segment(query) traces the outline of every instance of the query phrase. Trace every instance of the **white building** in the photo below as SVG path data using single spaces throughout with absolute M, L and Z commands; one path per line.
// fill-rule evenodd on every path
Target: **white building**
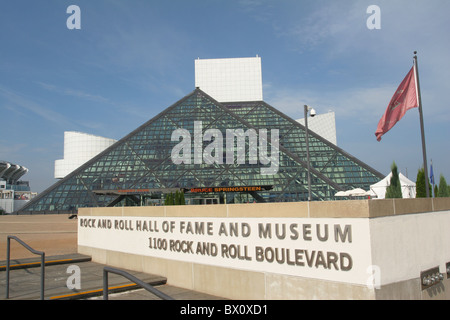
M 26 167 L 9 162 L 0 160 L 0 209 L 6 213 L 11 213 L 18 210 L 34 197 L 36 196 L 36 193 L 31 192 L 30 189 L 29 182 L 18 180 L 29 171 Z
M 212 59 L 199 59 L 195 60 L 195 88 L 196 86 L 219 102 L 263 101 L 261 58 L 257 56 L 256 57 L 244 58 Z
M 219 102 L 263 101 L 261 57 L 257 57 L 241 58 L 211 59 L 200 59 L 195 60 L 195 86 L 199 88 Z M 308 128 L 323 137 L 337 146 L 337 138 L 334 112 L 330 112 L 317 115 L 308 119 Z M 304 125 L 304 119 L 299 119 L 298 122 Z
M 55 179 L 61 179 L 98 154 L 116 142 L 116 140 L 79 132 L 68 131 L 64 133 L 64 159 L 56 160 L 55 163 Z
M 4 180 L 5 181 L 9 184 L 14 184 L 24 175 L 29 171 L 26 167 L 8 162 L 6 161 L 0 160 L 0 180 Z
M 308 117 L 308 129 L 316 133 L 329 141 L 337 146 L 337 139 L 335 119 L 335 114 L 332 110 L 327 113 L 323 114 L 318 114 L 313 117 Z M 295 120 L 304 126 L 305 124 L 304 119 Z
M 199 87 L 203 91 L 219 102 L 263 101 L 262 76 L 261 57 L 213 59 L 200 59 L 195 60 L 195 87 Z M 64 133 L 64 159 L 55 160 L 55 177 L 60 180 L 89 160 L 116 142 L 116 140 L 112 139 L 79 132 L 68 131 Z M 335 120 L 335 115 L 333 111 L 326 114 L 317 115 L 313 118 L 309 118 L 308 127 L 313 131 L 322 136 L 336 145 L 337 144 Z M 304 120 L 301 119 L 297 122 L 304 124 Z

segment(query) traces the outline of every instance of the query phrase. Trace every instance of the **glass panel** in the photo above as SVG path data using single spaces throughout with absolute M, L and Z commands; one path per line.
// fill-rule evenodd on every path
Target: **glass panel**
M 258 196 L 267 201 L 303 201 L 308 199 L 305 131 L 303 126 L 279 112 L 264 102 L 253 102 L 222 104 L 209 100 L 198 88 L 189 96 L 181 100 L 156 117 L 152 119 L 109 148 L 100 156 L 93 159 L 28 203 L 22 210 L 36 212 L 73 211 L 80 207 L 105 206 L 115 200 L 118 196 L 102 194 L 98 191 L 114 191 L 128 189 L 141 189 L 190 188 L 230 186 L 273 186 L 271 191 L 258 192 Z M 346 190 L 359 187 L 368 190 L 371 184 L 378 182 L 383 177 L 371 168 L 315 134 L 310 133 L 311 188 L 313 200 L 332 200 L 339 189 Z M 172 150 L 180 141 L 170 141 L 174 130 L 182 128 L 188 130 L 191 135 L 191 147 L 184 151 L 194 154 L 194 125 L 195 121 L 202 123 L 202 133 L 209 129 L 218 129 L 222 134 L 222 155 L 217 156 L 223 163 L 217 164 L 197 163 L 175 165 L 171 158 Z M 243 145 L 239 145 L 236 138 L 231 147 L 226 144 L 226 129 L 242 129 L 247 133 L 253 130 L 259 135 L 262 129 L 269 131 L 278 128 L 280 148 L 278 173 L 272 175 L 261 175 L 261 168 L 269 165 L 250 164 L 250 150 L 259 156 L 260 146 L 251 147 L 248 137 Z M 227 203 L 255 201 L 254 197 L 248 193 L 228 193 L 225 197 L 222 193 L 219 198 Z M 245 160 L 243 164 L 237 164 L 237 150 L 245 149 Z M 233 147 L 234 163 L 226 164 L 227 150 Z M 210 145 L 213 141 L 202 141 L 201 152 Z M 124 200 L 119 205 L 131 203 Z M 217 194 L 208 198 L 217 199 Z M 200 198 L 196 194 L 191 200 Z

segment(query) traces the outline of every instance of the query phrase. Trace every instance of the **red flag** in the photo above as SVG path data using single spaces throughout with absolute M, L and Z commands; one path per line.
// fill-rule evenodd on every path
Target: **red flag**
M 377 129 L 375 133 L 378 141 L 380 141 L 382 136 L 386 133 L 403 117 L 407 110 L 418 107 L 419 106 L 416 83 L 415 74 L 415 68 L 414 65 L 400 85 L 391 100 L 383 116 L 379 121 Z

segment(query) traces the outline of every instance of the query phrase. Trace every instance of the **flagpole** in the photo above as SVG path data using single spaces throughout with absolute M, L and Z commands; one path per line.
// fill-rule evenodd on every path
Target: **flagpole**
M 422 106 L 421 95 L 419 77 L 418 67 L 417 56 L 417 51 L 414 51 L 414 58 L 415 68 L 416 78 L 417 90 L 419 106 L 420 124 L 421 128 L 422 146 L 423 157 L 424 165 L 425 181 L 426 195 L 428 199 L 430 197 L 429 190 L 429 181 L 428 172 L 427 161 L 426 148 L 425 137 L 424 126 L 423 115 Z
M 430 179 L 432 187 L 432 191 L 430 195 L 432 198 L 434 193 L 434 197 L 438 197 L 437 196 L 434 191 L 435 185 L 434 172 L 432 162 L 432 158 L 430 161 Z

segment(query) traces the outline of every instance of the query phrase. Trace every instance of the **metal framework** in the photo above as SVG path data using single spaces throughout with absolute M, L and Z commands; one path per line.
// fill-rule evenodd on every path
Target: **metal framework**
M 19 213 L 48 213 L 75 212 L 79 207 L 106 206 L 112 203 L 120 205 L 116 195 L 98 190 L 159 189 L 184 189 L 208 187 L 247 186 L 270 185 L 273 189 L 253 194 L 229 194 L 223 199 L 224 203 L 263 201 L 272 202 L 308 201 L 305 127 L 274 108 L 263 101 L 248 102 L 219 103 L 198 88 L 195 90 L 117 142 L 36 197 L 20 210 Z M 275 175 L 261 175 L 260 170 L 263 165 L 245 164 L 185 164 L 177 165 L 172 162 L 171 151 L 178 142 L 171 141 L 171 136 L 174 130 L 182 128 L 194 133 L 194 121 L 202 121 L 204 131 L 213 128 L 224 132 L 228 129 L 279 130 L 279 169 Z M 309 147 L 311 163 L 311 188 L 312 200 L 335 200 L 334 194 L 339 191 L 357 188 L 369 189 L 370 185 L 382 179 L 383 175 L 317 134 L 309 132 Z M 245 147 L 249 150 L 248 140 Z

